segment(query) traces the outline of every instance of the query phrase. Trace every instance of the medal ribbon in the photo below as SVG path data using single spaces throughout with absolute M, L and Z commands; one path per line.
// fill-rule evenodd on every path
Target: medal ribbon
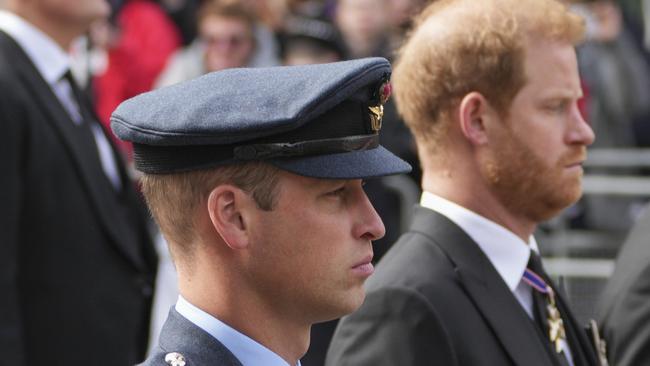
M 548 326 L 549 326 L 549 335 L 550 340 L 555 346 L 555 350 L 558 354 L 562 352 L 561 342 L 566 339 L 566 334 L 561 316 L 556 306 L 554 293 L 552 289 L 538 274 L 527 268 L 524 273 L 522 279 L 535 290 L 547 296 L 549 302 L 546 309 Z
M 523 280 L 529 285 L 539 292 L 544 294 L 548 294 L 552 292 L 552 289 L 545 282 L 542 278 L 530 269 L 526 268 L 526 269 L 523 275 Z

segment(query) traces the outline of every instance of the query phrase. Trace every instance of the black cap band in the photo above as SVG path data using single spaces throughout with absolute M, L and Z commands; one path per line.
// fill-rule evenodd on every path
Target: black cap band
M 133 143 L 133 155 L 136 168 L 144 173 L 153 174 L 164 174 L 216 167 L 236 162 L 259 161 L 296 157 L 302 157 L 342 153 L 375 149 L 379 146 L 379 134 L 352 136 L 287 143 L 252 144 L 246 145 L 205 145 L 176 147 L 172 146 L 155 146 Z

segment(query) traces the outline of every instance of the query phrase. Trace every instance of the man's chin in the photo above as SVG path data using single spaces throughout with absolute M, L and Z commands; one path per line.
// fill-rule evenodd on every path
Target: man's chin
M 574 204 L 580 199 L 582 190 L 580 185 L 573 189 L 567 189 L 560 193 L 558 191 L 555 197 L 551 198 L 543 205 L 544 209 L 537 212 L 536 222 L 542 222 L 547 221 L 557 216 L 564 210 Z

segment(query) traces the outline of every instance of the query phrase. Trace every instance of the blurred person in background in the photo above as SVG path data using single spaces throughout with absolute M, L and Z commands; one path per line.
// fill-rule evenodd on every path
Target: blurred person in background
M 0 180 L 0 310 L 0 349 L 3 365 L 31 366 L 52 365 L 131 365 L 144 359 L 156 261 L 148 231 L 146 214 L 118 153 L 93 112 L 90 102 L 78 87 L 70 72 L 70 59 L 66 52 L 75 38 L 87 32 L 91 24 L 110 15 L 110 6 L 105 0 L 6 0 L 6 11 L 0 11 L 0 124 L 5 139 L 0 145 L 0 165 L 4 168 Z
M 388 0 L 389 6 L 388 15 L 389 13 L 390 33 L 390 47 L 394 50 L 398 49 L 401 45 L 407 32 L 411 26 L 414 18 L 430 0 Z
M 594 346 L 573 316 L 568 304 L 544 270 L 533 233 L 538 224 L 553 217 L 580 198 L 586 148 L 595 138 L 576 105 L 582 94 L 575 48 L 585 33 L 582 19 L 555 0 L 449 0 L 432 2 L 417 20 L 417 25 L 402 48 L 393 75 L 397 105 L 416 140 L 423 172 L 421 200 L 413 215 L 410 228 L 378 263 L 375 274 L 366 283 L 367 296 L 360 309 L 340 321 L 328 352 L 327 366 L 427 365 L 466 366 L 490 365 L 548 366 L 555 365 L 590 366 L 599 365 Z
M 254 35 L 256 20 L 255 15 L 242 5 L 235 2 L 224 2 L 220 0 L 206 0 L 199 9 L 198 16 L 198 38 L 193 45 L 181 50 L 174 54 L 156 82 L 157 87 L 170 85 L 197 77 L 206 73 L 231 68 L 248 66 L 256 49 L 256 42 Z
M 648 230 L 650 223 L 650 208 L 646 205 L 636 221 L 628 201 L 628 206 L 620 209 L 606 202 L 596 209 L 605 209 L 607 214 L 595 211 L 608 225 L 612 222 L 620 223 L 622 216 L 626 226 L 635 221 L 617 256 L 614 273 L 608 280 L 596 308 L 603 336 L 607 343 L 610 364 L 620 366 L 650 365 L 650 327 L 648 321 L 650 313 L 650 247 Z M 647 112 L 650 107 L 648 92 L 648 67 L 650 56 L 648 47 L 650 27 L 650 0 L 623 0 L 618 2 L 601 2 L 597 7 L 601 9 L 589 16 L 596 30 L 612 28 L 599 26 L 603 19 L 613 19 L 614 31 L 605 33 L 608 37 L 594 37 L 593 46 L 599 53 L 590 53 L 588 57 L 601 56 L 603 60 L 599 70 L 592 70 L 597 81 L 603 79 L 601 84 L 594 85 L 604 88 L 602 106 L 609 106 L 621 118 L 627 118 L 620 123 L 628 128 L 632 125 L 632 138 L 638 146 L 646 147 L 650 145 L 650 117 Z M 585 59 L 592 64 L 598 64 L 598 60 Z M 614 84 L 610 90 L 608 83 Z M 603 32 L 593 32 L 597 35 Z M 637 199 L 634 204 L 639 204 Z
M 300 65 L 326 63 L 339 61 L 344 59 L 344 47 L 343 42 L 337 28 L 329 22 L 323 20 L 312 18 L 295 16 L 288 19 L 284 27 L 282 35 L 282 59 L 284 65 Z
M 634 134 L 634 123 L 639 117 L 647 120 L 650 116 L 650 70 L 643 50 L 635 42 L 623 18 L 621 8 L 616 2 L 609 0 L 599 0 L 573 6 L 584 16 L 587 26 L 586 42 L 578 50 L 579 63 L 583 79 L 590 92 L 589 96 L 587 114 L 594 130 L 599 137 L 593 147 L 634 147 L 637 143 Z
M 288 10 L 292 15 L 313 18 L 331 18 L 330 14 L 328 14 L 329 9 L 331 6 L 332 0 L 287 0 L 287 4 Z
M 351 59 L 374 56 L 379 56 L 388 58 L 392 57 L 389 41 L 389 32 L 390 28 L 389 17 L 389 0 L 337 0 L 335 11 L 335 23 L 339 29 L 343 37 L 347 50 L 347 57 Z
M 97 70 L 92 83 L 95 100 L 96 109 L 102 124 L 108 126 L 110 116 L 114 109 L 123 101 L 129 98 L 152 89 L 155 81 L 165 66 L 170 56 L 181 44 L 180 34 L 176 26 L 156 2 L 148 0 L 112 0 L 112 15 L 110 21 L 106 24 L 104 37 L 105 42 L 99 46 L 105 50 L 106 65 L 104 70 Z M 130 156 L 131 145 L 115 139 L 116 143 Z
M 196 25 L 197 21 L 196 17 L 199 7 L 204 0 L 158 0 L 158 2 L 168 16 L 175 24 L 181 36 L 183 46 L 187 46 L 192 43 L 196 37 L 197 33 Z
M 573 9 L 584 16 L 586 23 L 586 42 L 578 48 L 578 58 L 581 77 L 588 95 L 585 101 L 587 119 L 598 138 L 591 148 L 634 148 L 650 140 L 647 133 L 650 122 L 650 65 L 641 44 L 636 41 L 623 17 L 622 10 L 617 2 L 610 0 L 597 0 L 573 5 Z M 611 197 L 599 195 L 588 195 L 579 202 L 576 218 L 572 218 L 571 224 L 578 227 L 619 232 L 625 232 L 630 229 L 637 216 L 643 200 L 636 197 Z M 589 168 L 591 174 L 638 174 L 639 170 L 633 169 Z
M 607 344 L 610 365 L 625 366 L 650 365 L 650 297 L 650 206 L 646 206 L 645 210 L 630 232 L 618 255 L 614 271 L 601 295 L 597 309 L 597 315 L 603 336 Z
M 255 27 L 255 36 L 257 47 L 249 66 L 254 67 L 261 67 L 276 66 L 280 64 L 280 48 L 278 36 L 284 26 L 284 22 L 288 13 L 287 0 L 221 0 L 227 3 L 239 3 L 255 15 L 257 21 Z

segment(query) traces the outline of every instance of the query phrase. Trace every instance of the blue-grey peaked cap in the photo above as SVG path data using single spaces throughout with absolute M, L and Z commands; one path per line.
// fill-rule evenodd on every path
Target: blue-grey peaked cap
M 380 124 L 370 107 L 378 108 L 384 101 L 382 92 L 390 76 L 390 64 L 383 58 L 364 59 L 317 65 L 230 69 L 208 74 L 193 80 L 139 95 L 122 103 L 111 116 L 111 128 L 120 139 L 133 142 L 135 167 L 148 174 L 172 173 L 253 161 L 265 161 L 291 172 L 309 177 L 346 179 L 374 177 L 411 171 L 409 165 L 378 145 L 378 132 Z

